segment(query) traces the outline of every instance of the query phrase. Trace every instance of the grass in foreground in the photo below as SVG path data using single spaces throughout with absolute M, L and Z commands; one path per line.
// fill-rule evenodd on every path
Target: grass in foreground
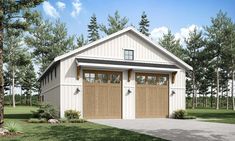
M 221 110 L 209 109 L 188 109 L 187 112 L 189 116 L 195 116 L 195 117 L 203 119 L 203 121 L 214 122 L 222 123 L 226 123 L 235 124 L 235 111 L 231 110 L 219 109 Z
M 152 140 L 159 141 L 157 140 L 162 140 L 164 139 L 157 138 L 150 136 L 130 131 L 115 128 L 96 124 L 88 122 L 84 123 L 67 123 L 52 125 L 44 123 L 36 124 L 31 123 L 27 123 L 26 120 L 31 116 L 30 111 L 32 110 L 36 110 L 36 107 L 30 107 L 20 106 L 15 108 L 7 107 L 5 109 L 5 122 L 15 121 L 13 122 L 15 122 L 21 126 L 24 133 L 23 135 L 12 137 L 1 137 L 0 140 L 3 141 L 39 141 L 43 140 L 50 141 L 67 141 L 65 140 L 72 141 L 83 140 L 87 141 L 100 140 L 100 141 L 107 140 L 120 140 L 124 141 L 137 140 L 143 141 Z

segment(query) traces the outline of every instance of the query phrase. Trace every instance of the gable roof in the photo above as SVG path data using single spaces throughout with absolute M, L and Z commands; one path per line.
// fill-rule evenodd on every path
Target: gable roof
M 127 27 L 129 28 L 126 28 L 110 35 L 98 40 L 81 47 L 69 52 L 59 56 L 55 58 L 54 59 L 50 64 L 45 70 L 39 78 L 39 80 L 45 75 L 47 71 L 59 61 L 73 55 L 77 53 L 85 50 L 95 45 L 99 44 L 108 40 L 114 37 L 122 34 L 126 32 L 131 31 L 146 41 L 150 44 L 164 53 L 177 62 L 188 70 L 192 70 L 193 68 L 189 65 L 183 61 L 167 50 L 158 44 L 155 43 L 149 38 L 132 27 Z

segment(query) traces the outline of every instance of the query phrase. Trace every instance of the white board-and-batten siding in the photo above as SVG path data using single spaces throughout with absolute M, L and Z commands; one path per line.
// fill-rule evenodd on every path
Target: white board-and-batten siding
M 134 50 L 134 58 L 133 62 L 155 63 L 162 64 L 177 64 L 166 55 L 138 36 L 132 33 L 132 31 L 129 31 L 96 45 L 68 57 L 64 58 L 60 61 L 60 85 L 59 89 L 60 91 L 60 95 L 58 95 L 60 103 L 60 116 L 63 117 L 66 110 L 73 109 L 80 111 L 83 117 L 83 67 L 81 68 L 80 73 L 80 80 L 77 79 L 77 65 L 75 61 L 77 57 L 78 58 L 100 59 L 105 60 L 124 60 L 124 49 L 129 49 Z M 135 71 L 132 71 L 130 82 L 127 81 L 128 75 L 127 70 L 118 70 L 122 72 L 123 79 L 122 86 L 122 119 L 135 119 Z M 182 68 L 177 72 L 174 85 L 171 82 L 171 73 L 169 73 L 169 110 L 170 114 L 174 111 L 178 109 L 185 109 L 185 70 Z M 171 95 L 171 94 L 173 90 L 177 94 Z M 131 94 L 126 92 L 131 89 Z M 95 69 L 94 67 L 90 69 Z M 79 93 L 76 92 L 79 90 Z
M 57 110 L 60 110 L 60 65 L 59 63 L 49 71 L 48 72 L 41 81 L 40 83 L 41 89 L 41 95 L 43 95 L 44 99 L 45 102 L 50 104 L 54 106 Z M 52 74 L 52 78 L 51 80 L 51 76 Z M 55 73 L 56 70 L 56 75 Z M 49 77 L 49 82 L 48 80 Z

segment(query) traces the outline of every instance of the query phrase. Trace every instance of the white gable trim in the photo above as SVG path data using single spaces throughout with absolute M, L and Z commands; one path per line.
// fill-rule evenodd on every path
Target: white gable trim
M 45 70 L 39 78 L 40 79 L 49 69 L 52 65 L 58 61 L 59 61 L 75 54 L 79 52 L 87 49 L 97 44 L 99 44 L 108 40 L 114 37 L 122 34 L 128 31 L 132 31 L 145 40 L 152 45 L 158 49 L 163 52 L 174 60 L 176 61 L 187 69 L 190 70 L 194 69 L 189 65 L 183 61 L 167 50 L 159 45 L 159 44 L 154 43 L 151 39 L 146 36 L 138 31 L 134 28 L 133 27 L 129 27 L 122 30 L 112 34 L 108 36 L 93 42 L 84 46 L 69 52 L 59 56 L 55 58 L 54 59 L 50 64 Z

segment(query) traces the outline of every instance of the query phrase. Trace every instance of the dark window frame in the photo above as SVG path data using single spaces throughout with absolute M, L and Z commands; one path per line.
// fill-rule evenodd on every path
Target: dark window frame
M 51 72 L 51 81 L 53 78 L 53 69 Z
M 57 74 L 56 73 L 57 73 L 56 70 L 56 65 L 54 69 L 55 70 L 55 79 L 56 77 Z

